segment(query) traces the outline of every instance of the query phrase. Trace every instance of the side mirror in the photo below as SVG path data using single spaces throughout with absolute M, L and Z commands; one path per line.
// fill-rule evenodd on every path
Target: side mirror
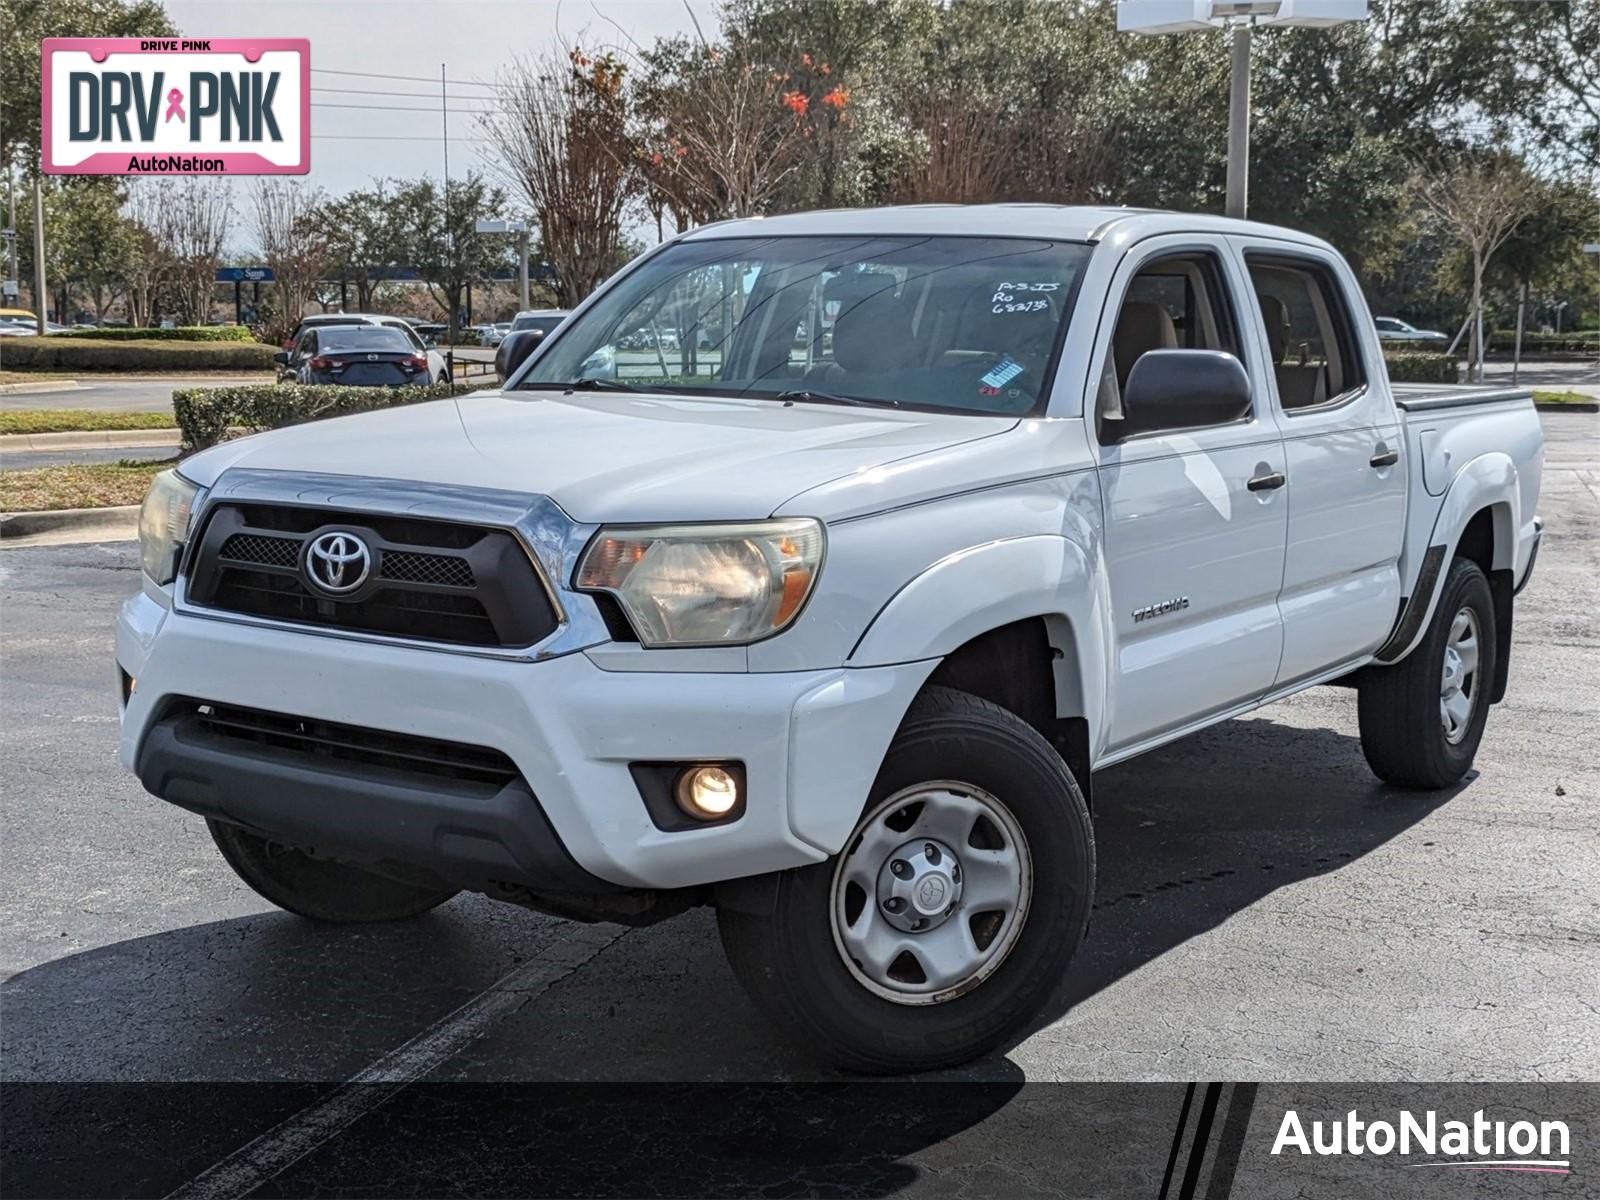
M 1178 349 L 1149 350 L 1135 361 L 1122 396 L 1125 419 L 1117 425 L 1121 437 L 1148 432 L 1228 424 L 1249 417 L 1253 392 L 1248 374 L 1237 356 L 1221 351 Z
M 273 358 L 274 362 L 280 365 L 288 365 L 291 355 L 289 350 L 280 350 L 274 353 Z
M 527 359 L 544 338 L 544 331 L 532 329 L 508 333 L 501 342 L 496 353 L 496 369 L 502 380 L 508 379 Z

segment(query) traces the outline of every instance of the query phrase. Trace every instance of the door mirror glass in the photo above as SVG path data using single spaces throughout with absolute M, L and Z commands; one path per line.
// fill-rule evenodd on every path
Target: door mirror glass
M 1251 387 L 1248 374 L 1238 358 L 1226 352 L 1209 350 L 1161 349 L 1146 352 L 1133 364 L 1122 398 L 1124 420 L 1105 424 L 1121 438 L 1144 433 L 1228 424 L 1248 417 L 1251 411 Z
M 274 353 L 273 358 L 276 363 L 280 365 L 287 365 L 290 359 L 290 352 L 287 350 L 280 350 Z

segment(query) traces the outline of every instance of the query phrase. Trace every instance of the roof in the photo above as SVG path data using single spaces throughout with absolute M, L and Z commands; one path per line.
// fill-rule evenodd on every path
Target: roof
M 1303 241 L 1317 240 L 1281 227 L 1199 213 L 1185 213 L 1115 206 L 1074 206 L 1038 203 L 976 205 L 936 204 L 800 212 L 769 217 L 729 220 L 702 226 L 685 235 L 686 240 L 779 235 L 890 235 L 899 234 L 1019 236 L 1090 242 L 1126 232 L 1138 237 L 1167 232 L 1247 233 Z

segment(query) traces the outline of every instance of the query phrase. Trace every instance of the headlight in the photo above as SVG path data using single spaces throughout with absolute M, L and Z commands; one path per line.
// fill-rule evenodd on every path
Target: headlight
M 193 504 L 200 489 L 170 469 L 156 475 L 140 510 L 139 529 L 142 568 L 156 584 L 165 585 L 175 577 L 179 555 L 187 535 Z
M 824 554 L 823 526 L 814 519 L 785 519 L 745 524 L 714 524 L 602 529 L 579 563 L 576 585 L 579 589 L 609 592 L 619 600 L 642 644 L 647 646 L 741 644 L 752 642 L 780 631 L 794 619 L 812 589 Z

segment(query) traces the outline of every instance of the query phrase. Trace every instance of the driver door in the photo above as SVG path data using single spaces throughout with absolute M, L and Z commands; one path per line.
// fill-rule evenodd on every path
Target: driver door
M 1236 258 L 1221 239 L 1185 235 L 1144 241 L 1128 254 L 1109 290 L 1097 344 L 1098 388 L 1086 406 L 1105 505 L 1105 557 L 1113 606 L 1115 649 L 1107 753 L 1113 761 L 1201 719 L 1262 696 L 1273 684 L 1284 637 L 1277 602 L 1283 574 L 1287 519 L 1284 447 L 1262 377 L 1258 346 L 1244 334 L 1244 281 Z M 1175 425 L 1125 437 L 1119 433 L 1121 394 L 1133 365 L 1144 353 L 1159 349 L 1221 350 L 1241 358 L 1252 381 L 1252 410 L 1242 419 L 1214 426 Z

